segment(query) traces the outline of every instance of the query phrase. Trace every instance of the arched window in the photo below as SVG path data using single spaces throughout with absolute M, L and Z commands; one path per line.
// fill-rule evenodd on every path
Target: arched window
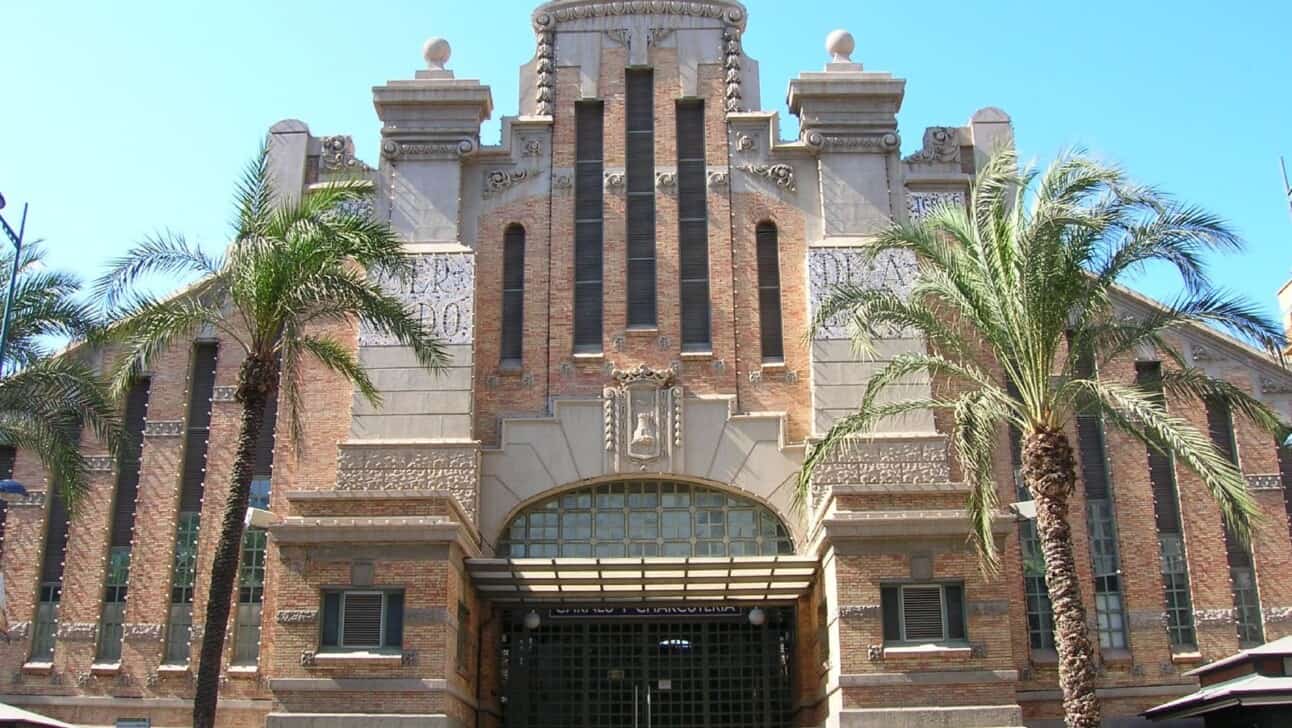
M 522 361 L 525 230 L 520 224 L 512 224 L 505 229 L 503 244 L 503 280 L 502 303 L 501 340 L 500 355 L 501 363 L 519 366 Z
M 786 528 L 771 510 L 753 501 L 702 486 L 670 481 L 630 481 L 597 485 L 568 491 L 530 506 L 510 521 L 501 541 L 498 553 L 508 557 L 637 557 L 744 556 L 793 554 L 793 546 Z
M 764 362 L 782 362 L 784 358 L 781 310 L 781 295 L 779 282 L 778 233 L 776 224 L 766 221 L 758 224 L 756 228 L 756 248 L 760 314 L 761 354 Z

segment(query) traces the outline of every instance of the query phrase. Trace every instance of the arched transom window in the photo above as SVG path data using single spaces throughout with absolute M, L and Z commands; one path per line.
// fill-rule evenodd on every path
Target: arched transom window
M 662 481 L 628 481 L 599 485 L 567 491 L 531 506 L 512 519 L 503 535 L 498 553 L 510 557 L 637 557 L 746 556 L 792 554 L 794 549 L 788 533 L 776 515 L 759 503 L 709 488 L 685 483 Z

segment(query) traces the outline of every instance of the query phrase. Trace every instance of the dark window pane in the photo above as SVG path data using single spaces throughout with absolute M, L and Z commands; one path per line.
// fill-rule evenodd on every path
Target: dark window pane
M 502 361 L 518 361 L 522 358 L 523 335 L 523 299 L 525 231 L 520 225 L 510 225 L 504 234 L 502 315 L 500 357 Z
M 760 223 L 756 229 L 756 242 L 759 292 L 760 332 L 762 355 L 763 359 L 783 359 L 783 340 L 781 312 L 781 296 L 779 284 L 779 266 L 778 235 L 776 226 L 771 223 Z
M 324 596 L 322 639 L 322 645 L 326 647 L 333 647 L 338 646 L 340 605 L 340 592 L 327 592 Z
M 899 586 L 883 586 L 881 590 L 881 594 L 883 625 L 883 637 L 886 642 L 894 642 L 901 641 L 900 620 L 900 603 Z
M 963 596 L 963 587 L 959 585 L 946 585 L 944 589 L 946 603 L 947 635 L 948 639 L 958 640 L 965 639 L 966 634 L 965 630 Z
M 599 102 L 578 102 L 576 109 L 576 147 L 574 296 L 574 344 L 576 349 L 586 351 L 601 349 L 602 331 L 602 249 L 603 202 L 602 198 L 603 170 L 602 149 L 603 121 L 603 105 Z
M 404 606 L 404 594 L 400 592 L 390 592 L 386 596 L 385 646 L 389 648 L 400 648 L 402 644 L 402 622 Z
M 625 170 L 627 190 L 626 217 L 628 266 L 627 271 L 627 290 L 628 296 L 627 323 L 631 326 L 653 326 L 656 322 L 656 288 L 655 283 L 656 245 L 654 141 L 653 72 L 648 69 L 630 69 L 625 72 L 625 121 L 626 127 Z
M 707 188 L 704 153 L 704 109 L 702 101 L 687 101 L 677 103 L 676 119 L 678 159 L 679 261 L 679 273 L 681 293 L 682 342 L 684 348 L 698 349 L 709 346 L 711 336 L 708 291 L 708 253 L 706 196 Z

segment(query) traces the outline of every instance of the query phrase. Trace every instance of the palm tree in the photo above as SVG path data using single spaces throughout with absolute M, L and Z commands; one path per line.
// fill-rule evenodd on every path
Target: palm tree
M 1076 484 L 1074 451 L 1066 430 L 1078 412 L 1097 412 L 1108 422 L 1174 457 L 1200 477 L 1237 538 L 1246 539 L 1257 509 L 1237 468 L 1183 418 L 1168 414 L 1157 396 L 1139 387 L 1097 378 L 1097 366 L 1152 345 L 1168 363 L 1162 385 L 1173 396 L 1216 399 L 1274 432 L 1280 428 L 1276 415 L 1241 390 L 1191 367 L 1175 348 L 1173 333 L 1200 325 L 1217 326 L 1271 351 L 1282 351 L 1283 334 L 1249 305 L 1212 287 L 1203 255 L 1212 250 L 1236 251 L 1242 243 L 1218 218 L 1129 181 L 1122 171 L 1074 152 L 1062 155 L 1041 174 L 1019 168 L 1012 150 L 995 153 L 975 182 L 968 209 L 945 205 L 918 222 L 895 224 L 864 246 L 869 255 L 915 255 L 920 269 L 908 298 L 888 290 L 845 286 L 834 291 L 815 316 L 814 329 L 843 316 L 862 350 L 878 335 L 897 326 L 923 334 L 929 352 L 898 355 L 869 381 L 856 413 L 837 422 L 806 460 L 799 487 L 805 490 L 814 467 L 845 439 L 870 432 L 879 420 L 918 410 L 942 410 L 952 414 L 951 444 L 971 489 L 966 504 L 973 540 L 988 573 L 999 565 L 991 527 L 998 501 L 991 463 L 1000 427 L 1014 426 L 1022 433 L 1023 478 L 1037 506 L 1037 529 L 1044 557 L 1046 582 L 1053 607 L 1060 682 L 1068 726 L 1098 726 L 1101 714 L 1094 692 L 1095 666 L 1079 587 L 1068 518 L 1069 498 Z M 1134 321 L 1120 316 L 1115 305 L 1119 282 L 1150 264 L 1165 264 L 1179 273 L 1185 289 L 1176 301 Z M 881 395 L 889 385 L 917 373 L 964 386 L 917 401 L 885 402 Z
M 287 406 L 293 441 L 299 442 L 301 404 L 299 390 L 305 360 L 310 357 L 351 382 L 365 398 L 377 405 L 381 397 L 350 348 L 318 329 L 317 324 L 352 325 L 357 321 L 410 347 L 423 365 L 434 369 L 443 365 L 444 349 L 415 316 L 364 273 L 370 269 L 400 279 L 412 270 L 400 239 L 386 224 L 377 222 L 358 205 L 369 188 L 359 180 L 338 182 L 295 199 L 279 198 L 270 180 L 268 150 L 262 148 L 237 189 L 234 240 L 223 255 L 213 256 L 172 233 L 149 238 L 114 262 L 96 289 L 119 320 L 108 333 L 125 351 L 113 375 L 113 388 L 122 392 L 136 374 L 175 342 L 190 337 L 200 327 L 211 326 L 243 349 L 235 397 L 242 407 L 231 486 L 213 562 L 196 687 L 193 723 L 198 728 L 214 726 L 221 660 L 253 471 L 255 446 L 262 428 L 266 403 L 281 395 Z M 168 299 L 149 296 L 140 284 L 148 274 L 195 274 L 203 277 L 198 284 Z
M 5 357 L 0 369 L 0 442 L 37 455 L 71 513 L 88 487 L 87 463 L 79 448 L 81 431 L 87 425 L 115 453 L 120 442 L 120 416 L 104 382 L 97 371 L 83 360 L 83 345 L 55 356 L 49 345 L 54 340 L 91 336 L 96 325 L 91 307 L 74 299 L 81 283 L 72 275 L 47 269 L 43 261 L 44 251 L 38 244 L 27 247 L 19 258 Z M 13 253 L 0 258 L 0 270 L 9 271 L 14 262 Z M 0 299 L 7 295 L 7 286 L 0 286 Z

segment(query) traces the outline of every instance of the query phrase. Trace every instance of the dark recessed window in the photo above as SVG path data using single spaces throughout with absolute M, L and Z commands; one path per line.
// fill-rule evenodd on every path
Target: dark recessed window
M 335 590 L 324 592 L 323 626 L 322 645 L 325 650 L 399 650 L 402 645 L 404 591 L 388 590 Z
M 700 351 L 711 349 L 711 322 L 710 317 L 706 193 L 707 189 L 704 142 L 705 123 L 703 102 L 696 100 L 678 101 L 676 112 L 677 126 L 680 303 L 683 350 Z
M 913 584 L 909 585 L 885 585 L 881 589 L 884 639 L 885 643 L 918 643 L 966 640 L 963 597 L 963 586 L 959 584 Z
M 503 365 L 519 365 L 522 359 L 525 238 L 525 229 L 516 223 L 508 226 L 504 234 L 503 245 L 503 282 L 500 360 Z
M 603 272 L 603 103 L 594 101 L 583 101 L 576 105 L 575 174 L 575 190 L 574 301 L 573 342 L 575 352 L 600 352 L 602 348 Z
M 784 362 L 781 310 L 781 295 L 779 281 L 779 264 L 778 233 L 776 225 L 770 222 L 761 222 L 756 229 L 756 246 L 759 300 L 761 352 L 763 361 L 771 363 Z
M 627 326 L 651 327 L 656 325 L 656 260 L 653 74 L 650 69 L 630 69 L 625 72 L 625 123 L 626 131 L 625 152 L 627 247 Z

